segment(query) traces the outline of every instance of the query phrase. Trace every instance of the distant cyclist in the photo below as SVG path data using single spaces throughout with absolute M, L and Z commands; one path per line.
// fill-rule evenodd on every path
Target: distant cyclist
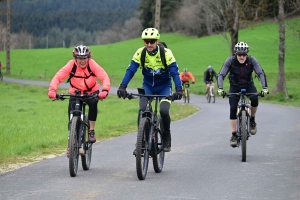
M 239 42 L 234 46 L 235 55 L 228 57 L 222 67 L 220 72 L 218 76 L 218 95 L 224 95 L 223 85 L 223 81 L 227 74 L 229 73 L 230 88 L 229 93 L 237 93 L 241 91 L 241 89 L 246 89 L 246 93 L 256 93 L 257 91 L 252 78 L 252 72 L 254 71 L 257 75 L 261 81 L 262 89 L 261 93 L 264 97 L 264 95 L 268 94 L 268 90 L 266 77 L 264 72 L 255 57 L 251 56 L 248 56 L 249 46 L 244 42 Z M 236 134 L 237 118 L 236 114 L 237 112 L 237 106 L 240 98 L 234 97 L 229 97 L 230 111 L 230 123 L 232 134 L 230 141 L 230 145 L 233 147 L 237 147 L 237 138 Z M 252 135 L 256 135 L 257 129 L 255 119 L 256 112 L 258 108 L 258 96 L 250 96 L 251 103 L 250 132 Z
M 212 66 L 208 66 L 207 70 L 204 73 L 204 82 L 206 85 L 206 94 L 207 94 L 211 83 L 212 86 L 214 86 L 214 83 L 213 78 L 215 77 L 217 80 L 217 73 L 214 71 Z
M 189 83 L 190 78 L 192 80 L 192 84 L 196 83 L 195 82 L 195 79 L 192 73 L 187 70 L 189 69 L 185 68 L 184 67 L 183 72 L 180 73 L 180 80 L 182 81 L 182 85 L 184 85 L 184 83 Z

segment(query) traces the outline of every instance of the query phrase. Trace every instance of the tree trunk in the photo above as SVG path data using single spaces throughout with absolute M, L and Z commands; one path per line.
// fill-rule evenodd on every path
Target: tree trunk
M 285 25 L 284 6 L 284 0 L 279 0 L 279 12 L 278 16 L 279 26 L 279 49 L 278 60 L 279 68 L 277 84 L 276 85 L 272 92 L 272 93 L 276 93 L 285 92 L 286 96 L 286 99 L 289 99 L 289 95 L 287 89 L 285 81 L 284 67 L 285 51 Z
M 228 3 L 228 5 L 226 9 L 226 28 L 230 35 L 231 41 L 230 48 L 231 48 L 230 50 L 233 56 L 234 52 L 234 46 L 237 44 L 238 40 L 239 22 L 240 17 L 239 14 L 240 5 L 239 4 L 236 0 L 229 0 Z

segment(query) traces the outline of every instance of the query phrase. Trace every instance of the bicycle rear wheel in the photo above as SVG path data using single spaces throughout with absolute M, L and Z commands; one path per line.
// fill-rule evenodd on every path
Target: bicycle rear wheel
M 75 177 L 77 175 L 78 165 L 79 153 L 78 142 L 78 138 L 77 138 L 80 125 L 80 122 L 79 117 L 75 116 L 72 118 L 71 125 L 71 126 L 69 134 L 69 152 L 70 150 L 69 159 L 69 169 L 70 175 L 71 177 Z
M 157 132 L 155 136 L 154 149 L 155 147 L 154 151 L 155 153 L 152 158 L 153 160 L 153 164 L 154 170 L 156 173 L 160 173 L 162 171 L 164 163 L 164 159 L 165 153 L 163 150 L 162 141 L 162 134 L 164 129 L 163 126 L 162 118 L 159 115 L 157 124 L 161 131 L 161 133 Z
M 88 131 L 87 126 L 84 125 L 83 130 L 83 145 L 84 155 L 81 155 L 82 166 L 84 170 L 89 170 L 91 162 L 92 150 L 92 143 L 89 143 L 88 140 Z M 88 115 L 85 115 L 84 123 L 85 122 L 87 124 L 89 123 L 88 119 Z
M 244 109 L 241 113 L 241 126 L 240 124 L 241 132 L 241 145 L 242 149 L 241 147 L 242 153 L 242 162 L 245 162 L 246 160 L 246 152 L 247 136 L 247 121 L 246 112 Z
M 146 177 L 148 168 L 149 158 L 149 148 L 148 137 L 150 130 L 150 124 L 148 119 L 146 118 L 142 118 L 140 121 L 139 127 L 137 135 L 136 152 L 136 169 L 137 175 L 140 180 L 144 180 Z

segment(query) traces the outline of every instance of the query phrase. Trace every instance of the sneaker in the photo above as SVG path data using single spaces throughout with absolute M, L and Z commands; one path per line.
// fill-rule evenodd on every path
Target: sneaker
M 170 152 L 171 150 L 171 135 L 170 131 L 167 131 L 163 133 L 163 151 L 166 152 Z
M 88 139 L 88 141 L 92 143 L 95 143 L 96 141 L 96 136 L 94 130 L 90 130 L 88 136 L 89 134 Z
M 236 147 L 237 147 L 237 136 L 233 135 L 230 140 L 230 144 L 233 148 Z
M 250 131 L 251 135 L 255 135 L 257 131 L 257 129 L 255 121 L 251 122 L 250 123 Z
M 69 148 L 67 148 L 66 154 L 69 159 L 70 152 Z

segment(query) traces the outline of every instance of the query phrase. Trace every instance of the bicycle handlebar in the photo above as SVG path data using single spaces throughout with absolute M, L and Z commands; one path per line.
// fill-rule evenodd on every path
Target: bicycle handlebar
M 139 94 L 138 94 L 131 93 L 127 94 L 126 98 L 131 99 L 135 98 L 133 96 L 141 97 L 154 98 L 164 97 L 169 100 L 174 101 L 173 97 L 171 96 L 173 95 L 155 95 Z
M 99 98 L 97 94 L 86 94 L 82 95 L 70 94 L 56 94 L 56 99 L 55 99 L 52 101 L 59 100 L 63 100 L 71 98 L 72 97 L 79 99 L 86 99 L 93 98 L 99 101 L 99 100 L 103 100 Z M 69 98 L 65 98 L 68 97 L 69 97 Z
M 223 96 L 222 94 L 223 98 L 226 96 L 227 97 L 235 96 L 239 96 L 243 94 L 244 95 L 248 97 L 255 96 L 259 96 L 263 97 L 263 96 L 260 92 L 252 93 L 246 93 L 242 92 L 234 93 L 228 93 L 224 92 Z

